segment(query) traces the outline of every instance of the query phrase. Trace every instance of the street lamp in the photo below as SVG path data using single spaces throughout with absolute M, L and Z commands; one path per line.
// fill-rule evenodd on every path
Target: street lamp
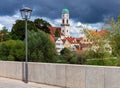
M 28 39 L 27 26 L 27 20 L 30 19 L 32 10 L 30 8 L 26 7 L 25 7 L 20 10 L 22 18 L 25 20 L 25 44 L 26 42 L 25 47 L 25 58 L 26 56 L 25 61 L 25 83 L 28 83 Z

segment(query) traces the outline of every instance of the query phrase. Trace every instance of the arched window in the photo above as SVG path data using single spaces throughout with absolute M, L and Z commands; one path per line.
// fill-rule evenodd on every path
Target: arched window
M 68 23 L 68 18 L 67 20 L 67 25 Z
M 63 22 L 64 25 L 64 19 L 62 20 Z

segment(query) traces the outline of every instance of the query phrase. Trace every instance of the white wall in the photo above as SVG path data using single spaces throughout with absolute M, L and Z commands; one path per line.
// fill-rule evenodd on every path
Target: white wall
M 61 38 L 58 38 L 56 42 L 55 43 L 56 49 L 59 56 L 61 51 L 64 47 L 63 43 L 61 39 Z

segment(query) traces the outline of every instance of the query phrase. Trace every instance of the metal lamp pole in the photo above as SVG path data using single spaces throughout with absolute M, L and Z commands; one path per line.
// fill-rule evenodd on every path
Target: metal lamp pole
M 25 7 L 20 10 L 22 18 L 25 19 L 25 83 L 28 83 L 28 38 L 27 25 L 27 20 L 30 19 L 31 14 L 32 10 L 30 8 L 26 7 Z
M 26 72 L 25 77 L 25 83 L 28 83 L 28 39 L 27 26 L 27 19 L 25 19 L 25 43 L 26 41 L 25 45 L 26 43 L 25 48 L 25 56 L 26 54 L 25 58 L 26 56 L 25 61 L 25 74 Z

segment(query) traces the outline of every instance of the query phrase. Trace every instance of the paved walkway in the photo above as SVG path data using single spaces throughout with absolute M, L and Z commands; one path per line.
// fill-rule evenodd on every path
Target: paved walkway
M 31 82 L 27 83 L 27 84 L 19 80 L 15 80 L 6 78 L 1 78 L 0 76 L 0 88 L 60 88 L 62 87 L 58 87 L 46 85 L 34 83 Z

